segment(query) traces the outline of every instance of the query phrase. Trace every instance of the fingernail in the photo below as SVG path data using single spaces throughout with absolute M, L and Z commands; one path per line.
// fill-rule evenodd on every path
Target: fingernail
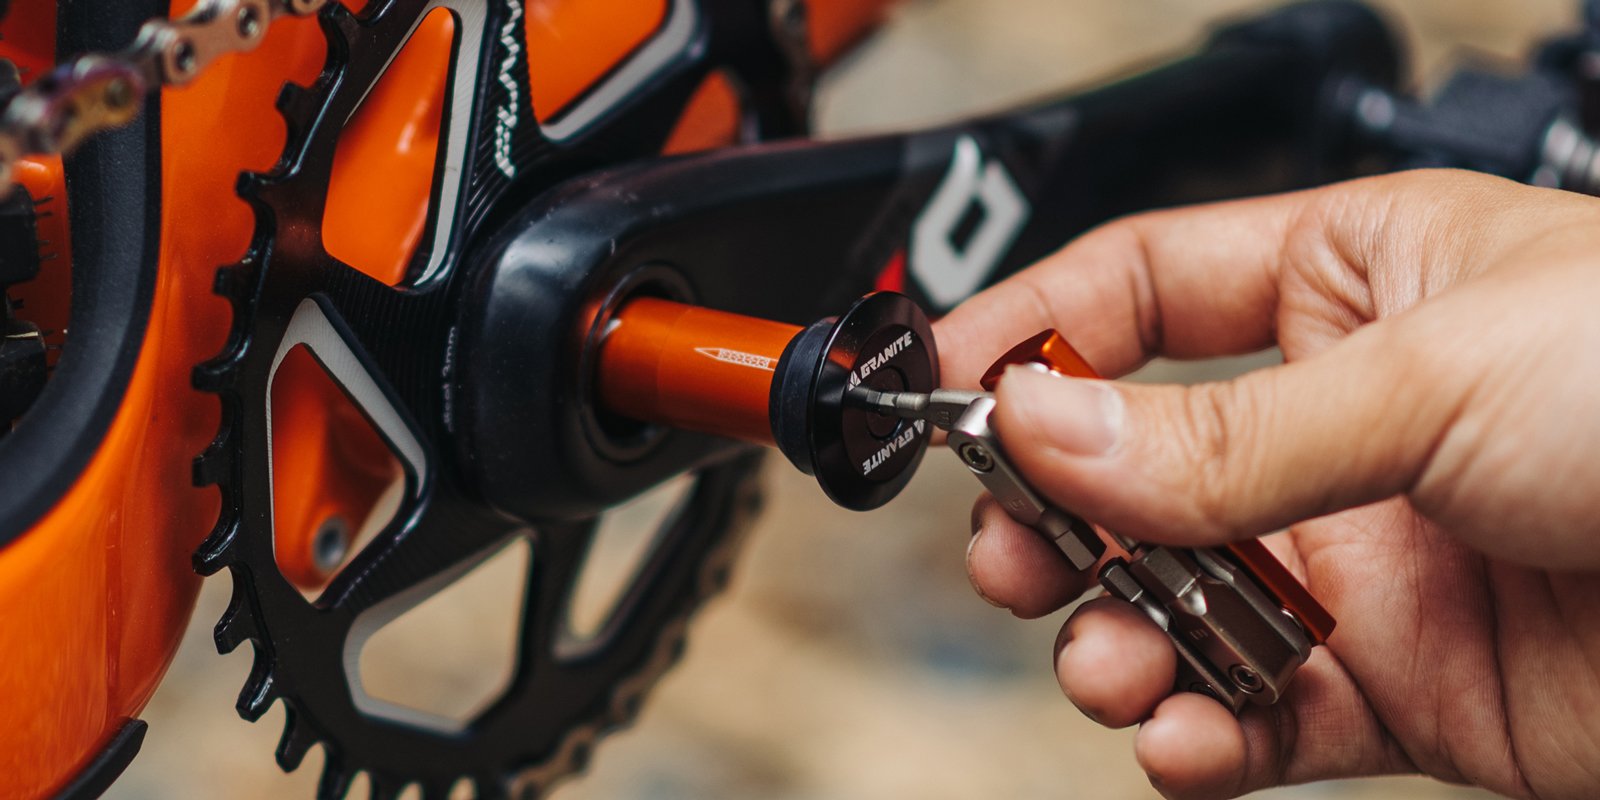
M 974 532 L 967 548 L 965 562 L 969 582 L 976 594 L 992 607 L 1008 610 L 1006 606 L 996 601 L 984 592 L 973 570 L 972 561 L 972 552 L 979 541 L 984 530 L 976 514 L 973 519 L 974 527 Z
M 1121 394 L 1105 381 L 1065 377 L 1027 367 L 1013 366 L 1006 370 L 999 389 L 1005 407 L 1021 419 L 1046 443 L 1066 453 L 1081 456 L 1100 456 L 1110 454 L 1118 443 L 1125 421 L 1125 404 Z

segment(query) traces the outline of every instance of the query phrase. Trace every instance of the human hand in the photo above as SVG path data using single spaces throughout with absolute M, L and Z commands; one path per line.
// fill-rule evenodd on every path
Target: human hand
M 1000 382 L 995 424 L 1011 458 L 1039 490 L 1068 509 L 1121 534 L 1156 543 L 1203 547 L 1288 529 L 1264 541 L 1341 623 L 1327 647 L 1317 649 L 1277 706 L 1249 708 L 1237 719 L 1212 699 L 1171 691 L 1176 659 L 1163 633 L 1130 606 L 1108 597 L 1081 605 L 1059 635 L 1054 666 L 1065 694 L 1089 716 L 1112 728 L 1141 723 L 1135 755 L 1162 794 L 1182 798 L 1231 797 L 1268 786 L 1332 778 L 1414 771 L 1525 798 L 1600 797 L 1600 394 L 1600 201 L 1467 173 L 1418 172 L 1360 181 L 1302 193 L 1137 216 L 1095 230 L 1056 255 L 964 304 L 936 326 L 948 383 L 972 384 L 995 355 L 1044 328 L 1056 327 L 1104 374 L 1120 377 L 1156 355 L 1195 359 L 1280 346 L 1287 363 L 1226 382 L 1186 387 L 1084 381 L 1015 370 Z M 1050 543 L 1012 521 L 987 497 L 976 505 L 968 570 L 980 595 L 1026 619 L 1050 613 L 1082 594 L 1091 578 L 1073 571 Z

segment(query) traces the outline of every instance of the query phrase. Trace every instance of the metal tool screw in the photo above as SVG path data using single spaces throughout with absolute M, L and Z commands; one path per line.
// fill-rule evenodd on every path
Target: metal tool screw
M 1208 696 L 1221 701 L 1216 692 L 1211 686 L 1203 682 L 1197 681 L 1189 683 L 1188 690 L 1191 692 Z
M 1258 673 L 1252 669 L 1243 665 L 1236 665 L 1230 668 L 1229 675 L 1233 682 L 1242 690 L 1248 693 L 1256 693 L 1264 689 L 1264 682 Z
M 958 453 L 963 462 L 976 471 L 984 473 L 992 471 L 995 466 L 995 462 L 991 454 L 984 448 L 976 443 L 968 442 L 960 447 Z
M 326 573 L 330 573 L 339 567 L 347 555 L 351 542 L 351 532 L 348 524 L 341 517 L 330 517 L 323 521 L 312 541 L 312 552 L 313 562 L 317 569 Z

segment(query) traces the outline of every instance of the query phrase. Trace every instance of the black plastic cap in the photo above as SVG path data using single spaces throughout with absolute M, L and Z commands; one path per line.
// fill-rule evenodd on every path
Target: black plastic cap
M 895 498 L 910 480 L 925 453 L 931 437 L 931 426 L 922 421 L 894 421 L 868 409 L 847 406 L 844 398 L 849 389 L 862 384 L 881 391 L 931 392 L 939 383 L 937 351 L 927 316 L 908 296 L 881 291 L 862 298 L 842 317 L 813 324 L 792 341 L 778 364 L 769 407 L 774 436 L 780 450 L 802 471 L 814 475 L 829 498 L 844 508 L 869 511 Z

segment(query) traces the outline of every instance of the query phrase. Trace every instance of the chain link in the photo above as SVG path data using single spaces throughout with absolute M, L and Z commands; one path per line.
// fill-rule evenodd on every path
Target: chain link
M 132 46 L 117 54 L 86 54 L 65 62 L 13 95 L 0 111 L 0 197 L 11 190 L 15 162 L 28 156 L 69 154 L 90 136 L 127 124 L 137 117 L 148 94 L 165 86 L 182 86 L 194 80 L 213 62 L 224 55 L 252 51 L 266 36 L 269 26 L 280 17 L 314 15 L 329 0 L 205 0 L 179 20 L 153 19 L 143 24 Z

